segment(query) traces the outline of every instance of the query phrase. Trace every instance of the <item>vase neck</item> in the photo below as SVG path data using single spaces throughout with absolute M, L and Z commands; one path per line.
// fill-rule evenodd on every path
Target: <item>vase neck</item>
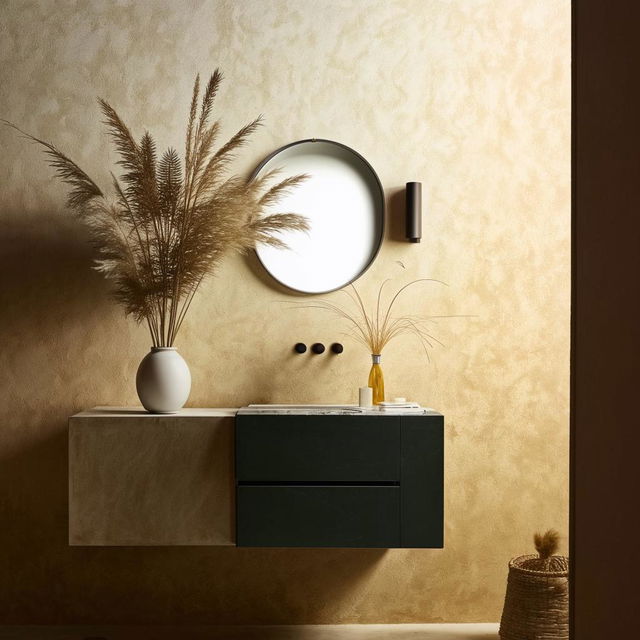
M 380 364 L 381 360 L 381 354 L 372 354 L 372 360 L 373 364 Z

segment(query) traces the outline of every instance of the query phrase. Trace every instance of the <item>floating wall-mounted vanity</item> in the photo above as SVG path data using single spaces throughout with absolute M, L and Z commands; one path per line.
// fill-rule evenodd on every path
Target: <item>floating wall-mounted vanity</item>
M 224 409 L 186 409 L 175 415 L 153 415 L 140 410 L 99 408 L 72 416 L 69 423 L 69 544 L 87 546 L 225 545 L 299 547 L 443 547 L 443 416 L 434 412 L 419 415 L 354 414 L 350 411 L 309 409 L 293 411 L 280 408 L 267 411 Z
M 248 408 L 239 410 L 236 420 L 237 546 L 319 547 L 443 547 L 443 416 L 434 412 L 418 415 L 391 415 L 373 411 L 354 415 L 352 411 L 292 410 L 261 411 Z

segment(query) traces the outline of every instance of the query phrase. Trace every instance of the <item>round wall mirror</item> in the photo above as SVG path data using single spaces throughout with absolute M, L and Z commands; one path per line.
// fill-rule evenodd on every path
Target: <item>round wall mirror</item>
M 379 178 L 369 163 L 354 150 L 338 142 L 319 139 L 310 139 L 292 143 L 281 148 L 266 158 L 255 170 L 253 178 L 275 169 L 280 169 L 283 176 L 307 173 L 310 178 L 279 201 L 274 210 L 301 214 L 309 219 L 310 229 L 309 233 L 291 232 L 279 234 L 289 249 L 280 249 L 263 245 L 256 250 L 259 260 L 272 277 L 283 285 L 297 292 L 315 294 L 336 290 L 357 279 L 371 264 L 379 251 L 384 231 L 384 194 Z

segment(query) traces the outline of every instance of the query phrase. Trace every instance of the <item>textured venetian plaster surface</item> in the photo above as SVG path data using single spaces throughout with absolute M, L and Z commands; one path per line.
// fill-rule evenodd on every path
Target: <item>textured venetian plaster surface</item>
M 86 406 L 135 404 L 135 370 L 150 345 L 147 335 L 108 300 L 106 283 L 91 268 L 84 233 L 63 209 L 64 193 L 37 150 L 8 129 L 0 130 L 0 325 L 2 333 L 0 391 L 0 622 L 13 623 L 257 624 L 474 621 L 499 619 L 509 557 L 530 551 L 532 531 L 554 526 L 566 535 L 568 494 L 570 7 L 568 0 L 339 0 L 118 1 L 12 0 L 4 3 L 0 25 L 0 115 L 55 143 L 104 184 L 114 157 L 100 123 L 95 96 L 107 97 L 139 136 L 149 127 L 162 145 L 180 148 L 193 76 L 220 66 L 227 76 L 217 106 L 228 135 L 261 112 L 267 122 L 235 166 L 243 175 L 277 146 L 306 137 L 327 137 L 354 147 L 374 165 L 386 190 L 389 213 L 387 237 L 375 264 L 358 283 L 363 295 L 372 297 L 382 279 L 439 278 L 450 286 L 425 285 L 407 298 L 409 312 L 474 315 L 440 322 L 433 329 L 446 347 L 436 346 L 429 362 L 411 340 L 394 342 L 385 352 L 383 363 L 390 396 L 406 396 L 446 415 L 446 545 L 444 550 L 313 550 L 209 548 L 72 548 L 67 545 L 67 417 Z M 297 299 L 271 283 L 252 258 L 233 257 L 202 289 L 177 344 L 193 371 L 191 406 L 239 406 L 253 402 L 354 403 L 368 372 L 369 354 L 349 341 L 341 356 L 292 355 L 293 343 L 343 339 L 341 325 L 315 309 L 292 310 L 282 302 Z M 424 236 L 421 245 L 403 243 L 401 187 L 410 179 L 424 182 Z

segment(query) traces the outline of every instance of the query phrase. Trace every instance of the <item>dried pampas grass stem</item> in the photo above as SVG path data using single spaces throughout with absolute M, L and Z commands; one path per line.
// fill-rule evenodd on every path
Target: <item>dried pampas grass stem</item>
M 402 286 L 385 302 L 384 290 L 389 280 L 385 280 L 379 288 L 374 304 L 368 307 L 353 283 L 338 292 L 348 297 L 347 305 L 342 305 L 327 299 L 319 299 L 311 303 L 296 304 L 297 307 L 321 309 L 332 313 L 346 322 L 349 336 L 366 347 L 371 354 L 379 355 L 390 341 L 402 335 L 411 335 L 418 339 L 429 360 L 429 349 L 436 344 L 443 344 L 431 333 L 431 328 L 440 318 L 465 317 L 465 316 L 395 315 L 396 307 L 401 297 L 409 288 L 421 283 L 435 283 L 447 286 L 444 282 L 432 279 L 417 279 Z
M 29 134 L 7 121 L 2 121 L 42 147 L 57 177 L 70 187 L 67 205 L 88 228 L 95 251 L 95 268 L 111 281 L 114 298 L 138 321 L 147 323 L 154 346 L 172 346 L 202 280 L 215 271 L 223 257 L 231 251 L 243 252 L 260 244 L 284 247 L 279 231 L 308 231 L 308 220 L 294 213 L 265 213 L 267 207 L 277 203 L 281 196 L 305 180 L 305 175 L 292 176 L 273 185 L 274 172 L 248 182 L 226 174 L 236 154 L 261 124 L 261 116 L 243 127 L 218 149 L 214 148 L 221 124 L 210 120 L 214 100 L 222 80 L 222 74 L 217 69 L 211 76 L 200 98 L 200 77 L 195 80 L 187 125 L 184 165 L 173 148 L 158 157 L 154 138 L 147 131 L 138 142 L 112 106 L 101 98 L 99 102 L 105 124 L 119 157 L 120 177 L 112 176 L 113 197 L 108 199 L 94 181 L 74 162 L 52 144 Z

